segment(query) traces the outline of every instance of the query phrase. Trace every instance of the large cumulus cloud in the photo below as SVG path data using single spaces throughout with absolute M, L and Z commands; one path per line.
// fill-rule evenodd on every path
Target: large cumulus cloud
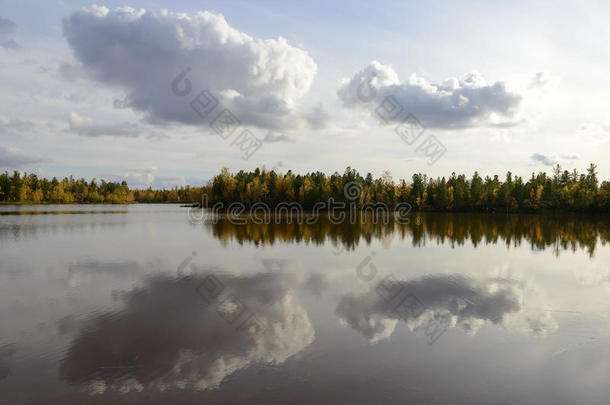
M 336 312 L 343 322 L 372 342 L 376 342 L 391 336 L 400 320 L 404 322 L 411 331 L 426 327 L 431 321 L 443 328 L 458 327 L 468 333 L 475 333 L 487 322 L 508 327 L 508 328 L 534 334 L 544 334 L 556 328 L 556 324 L 546 312 L 525 312 L 522 306 L 524 290 L 524 285 L 516 280 L 500 278 L 489 278 L 477 280 L 461 276 L 448 276 L 440 275 L 405 281 L 385 279 L 375 290 L 359 294 L 350 293 L 344 296 L 337 305 Z M 406 307 L 401 307 L 405 297 L 416 297 L 418 304 L 413 306 L 410 300 L 408 310 L 403 311 Z M 384 293 L 389 291 L 397 292 L 393 297 Z
M 460 128 L 492 124 L 505 126 L 510 123 L 521 101 L 522 97 L 507 90 L 504 82 L 488 84 L 478 72 L 469 73 L 460 78 L 449 78 L 439 83 L 434 83 L 412 74 L 406 82 L 402 82 L 392 67 L 373 61 L 350 79 L 345 79 L 337 94 L 347 108 L 362 108 L 372 112 L 389 96 L 393 96 L 402 109 L 402 114 L 389 114 L 389 122 L 400 122 L 409 114 L 415 116 L 426 128 Z
M 192 99 L 202 90 L 208 90 L 243 123 L 271 129 L 282 130 L 295 123 L 308 123 L 308 118 L 295 119 L 297 102 L 308 92 L 317 70 L 315 62 L 305 51 L 290 45 L 284 38 L 272 39 L 255 39 L 231 27 L 222 15 L 205 11 L 190 15 L 165 11 L 157 12 L 127 7 L 110 10 L 104 7 L 94 6 L 74 13 L 63 22 L 63 32 L 77 59 L 100 81 L 117 86 L 125 92 L 125 98 L 117 101 L 116 105 L 144 112 L 150 120 L 155 121 L 200 124 L 202 119 L 178 96 L 172 92 L 171 82 L 181 72 L 190 67 L 188 77 L 193 88 L 187 99 Z

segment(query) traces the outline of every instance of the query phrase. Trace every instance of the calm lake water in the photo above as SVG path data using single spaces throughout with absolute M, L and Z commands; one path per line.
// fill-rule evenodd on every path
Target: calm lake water
M 185 208 L 174 205 L 84 206 L 0 206 L 0 403 L 5 404 L 145 404 L 201 404 L 270 403 L 327 404 L 608 404 L 610 389 L 610 222 L 606 217 L 454 214 L 411 215 L 409 224 L 387 223 L 333 224 L 323 218 L 310 225 L 284 219 L 280 224 L 232 223 L 225 218 L 196 225 L 188 221 Z

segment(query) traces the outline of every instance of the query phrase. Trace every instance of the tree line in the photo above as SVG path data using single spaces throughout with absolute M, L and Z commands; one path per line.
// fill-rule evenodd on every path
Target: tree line
M 15 171 L 11 176 L 6 172 L 0 175 L 0 202 L 9 203 L 45 203 L 68 204 L 76 203 L 87 204 L 107 203 L 112 204 L 121 204 L 139 202 L 168 202 L 197 201 L 201 199 L 201 188 L 182 187 L 178 188 L 157 190 L 147 189 L 130 189 L 125 181 L 119 182 L 108 182 L 104 180 L 98 182 L 95 178 L 88 182 L 84 178 L 76 179 L 72 176 L 59 180 L 55 177 L 50 180 L 44 178 L 40 178 L 35 174 L 20 173 Z
M 336 172 L 330 175 L 318 171 L 305 174 L 283 173 L 261 169 L 231 173 L 226 167 L 203 187 L 184 186 L 158 190 L 148 189 L 129 189 L 126 182 L 111 182 L 70 178 L 48 180 L 32 174 L 14 172 L 11 176 L 6 172 L 0 175 L 0 201 L 12 203 L 69 203 L 198 202 L 205 198 L 208 204 L 223 203 L 225 207 L 234 202 L 239 202 L 247 206 L 259 202 L 265 203 L 272 207 L 284 202 L 301 204 L 304 209 L 310 209 L 318 202 L 351 202 L 359 205 L 383 203 L 392 208 L 400 203 L 409 203 L 415 210 L 505 212 L 556 210 L 587 212 L 608 212 L 610 208 L 610 181 L 599 182 L 596 165 L 591 164 L 585 173 L 563 170 L 557 164 L 550 175 L 544 172 L 534 173 L 526 180 L 509 172 L 502 180 L 498 175 L 482 177 L 476 171 L 470 179 L 463 174 L 452 173 L 449 177 L 432 178 L 420 173 L 414 174 L 409 182 L 403 179 L 394 182 L 388 170 L 375 179 L 370 172 L 363 176 L 349 166 L 342 174 Z M 356 194 L 346 194 L 345 189 L 347 185 L 355 187 Z

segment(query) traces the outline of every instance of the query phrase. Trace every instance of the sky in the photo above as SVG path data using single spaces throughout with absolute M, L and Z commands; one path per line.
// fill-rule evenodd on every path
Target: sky
M 70 176 L 125 181 L 132 187 L 167 187 L 203 184 L 224 167 L 236 172 L 264 166 L 277 171 L 342 173 L 347 166 L 379 176 L 388 169 L 396 180 L 424 172 L 435 177 L 459 173 L 503 176 L 508 171 L 526 177 L 559 164 L 565 169 L 582 171 L 596 162 L 601 179 L 610 179 L 610 164 L 606 158 L 610 145 L 610 120 L 607 116 L 610 82 L 606 67 L 610 61 L 609 32 L 610 3 L 604 2 L 395 1 L 308 1 L 145 1 L 115 2 L 0 0 L 0 171 L 18 170 L 50 177 Z

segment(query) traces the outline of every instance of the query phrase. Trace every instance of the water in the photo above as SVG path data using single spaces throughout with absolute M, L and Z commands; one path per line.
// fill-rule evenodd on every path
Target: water
M 310 225 L 284 220 L 277 224 L 233 224 L 225 218 L 203 224 L 189 223 L 185 208 L 173 205 L 85 206 L 0 206 L 0 404 L 138 403 L 225 404 L 243 403 L 460 404 L 606 404 L 610 391 L 610 222 L 605 218 L 566 216 L 451 214 L 412 215 L 409 224 L 369 222 L 336 225 L 322 218 Z

